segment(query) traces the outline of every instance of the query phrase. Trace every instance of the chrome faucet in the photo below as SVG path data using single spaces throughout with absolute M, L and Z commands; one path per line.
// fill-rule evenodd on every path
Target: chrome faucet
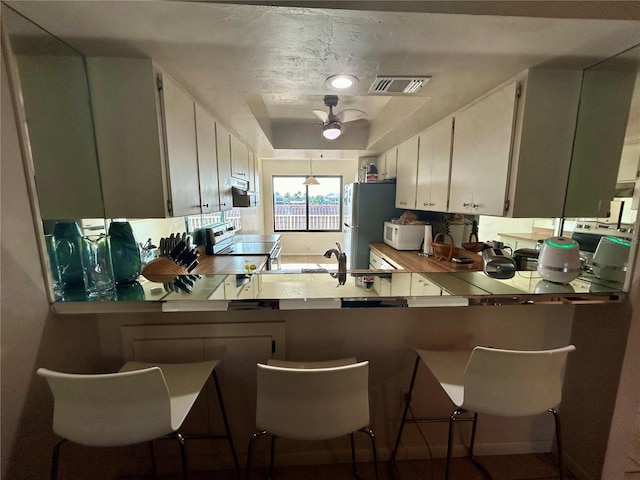
M 346 253 L 343 252 L 340 244 L 336 242 L 337 249 L 330 249 L 325 252 L 324 255 L 325 258 L 330 258 L 334 253 L 338 262 L 338 273 L 329 273 L 334 278 L 338 278 L 339 285 L 344 285 L 346 282 L 347 264 L 347 260 Z

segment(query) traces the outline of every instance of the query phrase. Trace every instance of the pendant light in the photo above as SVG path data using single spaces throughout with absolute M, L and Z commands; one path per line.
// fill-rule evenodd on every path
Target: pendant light
M 319 183 L 317 179 L 313 176 L 312 169 L 312 160 L 310 156 L 309 158 L 309 163 L 310 173 L 303 183 L 303 185 L 319 185 Z

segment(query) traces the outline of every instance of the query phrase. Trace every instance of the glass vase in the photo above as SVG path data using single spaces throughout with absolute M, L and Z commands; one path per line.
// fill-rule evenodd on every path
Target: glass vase
M 110 238 L 111 252 L 114 274 L 116 283 L 121 284 L 127 284 L 137 281 L 142 269 L 142 265 L 139 246 L 129 222 L 123 221 L 119 221 L 110 223 L 108 234 Z

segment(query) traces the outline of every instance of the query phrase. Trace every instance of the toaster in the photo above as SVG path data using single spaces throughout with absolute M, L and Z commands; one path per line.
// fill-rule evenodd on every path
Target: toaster
M 483 263 L 483 272 L 490 277 L 500 279 L 508 279 L 514 277 L 516 270 L 516 264 L 513 258 L 507 254 L 502 249 L 494 248 L 489 248 L 482 251 Z

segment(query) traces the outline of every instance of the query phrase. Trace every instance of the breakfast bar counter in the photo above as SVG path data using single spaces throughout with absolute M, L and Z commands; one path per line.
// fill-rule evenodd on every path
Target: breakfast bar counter
M 454 248 L 453 257 L 465 257 L 473 260 L 473 264 L 468 265 L 464 265 L 464 268 L 456 268 L 450 261 L 438 260 L 434 257 L 421 256 L 419 251 L 399 251 L 384 243 L 371 243 L 369 247 L 383 257 L 390 259 L 391 263 L 399 265 L 403 269 L 412 272 L 448 272 L 471 271 L 482 271 L 482 255 L 459 248 Z

